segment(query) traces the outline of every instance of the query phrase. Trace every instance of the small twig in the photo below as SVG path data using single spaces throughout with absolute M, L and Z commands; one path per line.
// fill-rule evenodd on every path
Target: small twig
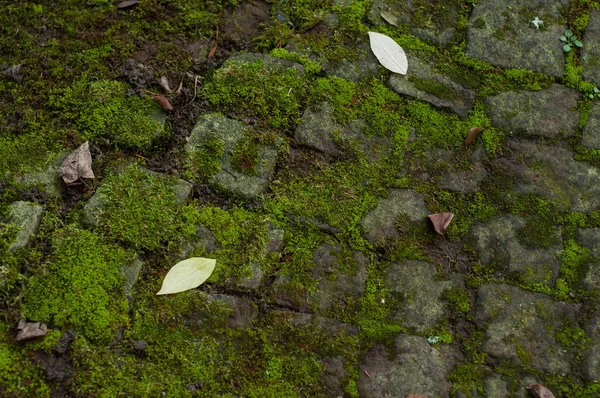
M 192 99 L 189 103 L 182 107 L 182 109 L 185 108 L 193 103 L 195 99 L 197 94 L 197 90 L 198 76 L 195 75 L 194 86 L 194 95 Z
M 370 378 L 372 378 L 372 377 L 368 371 L 364 370 L 365 375 Z
M 147 159 L 147 158 L 143 156 L 138 154 L 135 154 L 133 155 L 139 158 L 143 159 L 147 161 L 149 161 L 149 159 Z

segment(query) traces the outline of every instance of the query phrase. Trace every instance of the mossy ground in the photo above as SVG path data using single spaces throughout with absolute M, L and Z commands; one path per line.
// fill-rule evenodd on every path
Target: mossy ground
M 183 49 L 202 36 L 214 38 L 224 12 L 234 10 L 237 1 L 178 0 L 169 2 L 150 0 L 119 12 L 110 1 L 96 0 L 85 3 L 64 0 L 51 3 L 0 1 L 0 64 L 23 64 L 26 72 L 23 84 L 0 78 L 0 215 L 5 218 L 10 202 L 33 198 L 45 203 L 46 213 L 39 233 L 27 249 L 9 253 L 8 244 L 16 232 L 14 226 L 0 224 L 0 396 L 47 396 L 64 387 L 76 396 L 129 394 L 135 396 L 328 396 L 321 380 L 324 358 L 341 357 L 347 374 L 341 381 L 346 396 L 356 397 L 360 357 L 376 343 L 392 344 L 394 334 L 407 331 L 390 316 L 401 302 L 383 286 L 388 265 L 406 259 L 432 260 L 429 248 L 440 239 L 430 228 L 398 222 L 403 236 L 390 246 L 378 247 L 364 239 L 360 221 L 393 188 L 409 188 L 423 194 L 429 211 L 456 213 L 445 238 L 454 243 L 466 238 L 470 227 L 504 212 L 520 215 L 528 222 L 517 237 L 524 246 L 549 247 L 557 242 L 556 228 L 563 229 L 560 273 L 553 288 L 500 277 L 493 266 L 481 266 L 468 244 L 464 250 L 473 262 L 467 269 L 452 269 L 465 273 L 466 286 L 444 292 L 450 315 L 422 336 L 440 338 L 435 344 L 461 343 L 466 359 L 447 377 L 456 391 L 482 391 L 486 357 L 481 348 L 485 332 L 470 326 L 466 332 L 455 327 L 460 322 L 473 320 L 473 298 L 477 288 L 487 282 L 509 283 L 562 300 L 597 302 L 598 296 L 582 284 L 590 252 L 575 241 L 576 228 L 600 226 L 600 212 L 584 214 L 557 210 L 555 203 L 526 195 L 509 204 L 501 197 L 505 175 L 471 195 L 443 190 L 416 175 L 426 172 L 433 178 L 450 171 L 467 169 L 475 147 L 462 144 L 467 131 L 474 126 L 485 129 L 476 140 L 491 160 L 505 152 L 505 133 L 492 127 L 482 105 L 487 96 L 510 90 L 538 90 L 549 87 L 555 79 L 523 69 L 503 69 L 464 56 L 470 2 L 424 3 L 413 17 L 416 26 L 444 25 L 447 6 L 457 12 L 456 33 L 447 47 L 438 46 L 410 35 L 408 27 L 368 26 L 369 0 L 334 4 L 318 0 L 270 3 L 272 20 L 249 47 L 305 66 L 305 74 L 284 67 L 266 70 L 262 62 L 219 64 L 237 46 L 222 40 L 215 59 L 202 62 Z M 475 106 L 466 119 L 441 111 L 423 102 L 398 96 L 380 79 L 370 77 L 355 83 L 325 74 L 323 66 L 358 58 L 357 42 L 370 29 L 392 36 L 401 46 L 433 61 L 437 70 L 477 93 Z M 277 276 L 289 276 L 289 290 L 308 293 L 317 286 L 312 278 L 312 254 L 322 243 L 341 243 L 346 254 L 357 249 L 369 258 L 364 295 L 341 310 L 322 314 L 359 328 L 359 333 L 332 334 L 319 325 L 293 326 L 274 303 L 267 285 Z M 258 144 L 277 145 L 282 155 L 273 181 L 264 197 L 254 202 L 204 193 L 204 181 L 218 172 L 223 146 L 217 137 L 192 159 L 180 158 L 185 136 L 200 113 L 217 111 L 254 126 L 234 150 L 233 166 L 249 176 L 256 172 Z M 292 136 L 304 109 L 321 104 L 325 100 L 331 104 L 335 121 L 341 125 L 358 118 L 366 121 L 365 136 L 389 138 L 391 150 L 376 163 L 356 148 L 333 160 L 294 146 Z M 213 232 L 217 247 L 209 253 L 200 245 L 190 255 L 213 256 L 219 265 L 205 287 L 169 297 L 155 297 L 163 277 L 179 253 L 183 241 L 194 241 L 199 223 Z M 23 182 L 21 176 L 46 169 L 53 159 L 87 140 L 93 145 L 98 185 L 69 188 L 57 197 L 35 196 L 45 188 Z M 157 78 L 167 74 L 186 82 L 165 129 L 148 115 L 161 111 L 149 98 L 132 95 L 117 66 L 145 52 Z M 62 333 L 70 328 L 78 332 L 67 356 L 76 369 L 64 386 L 49 381 L 35 358 L 36 351 L 51 354 Z M 233 293 L 256 301 L 260 314 L 250 328 L 232 329 L 226 325 L 232 310 L 208 300 L 207 293 Z M 545 375 L 528 368 L 559 395 L 575 397 L 598 393 L 598 387 L 570 376 Z M 52 330 L 45 340 L 17 345 L 12 339 L 14 322 L 21 316 L 47 323 Z M 194 196 L 181 206 L 171 188 L 177 179 L 158 177 L 130 164 L 134 161 L 196 181 Z M 565 75 L 560 82 L 589 95 L 595 86 L 583 79 L 579 54 L 567 53 Z M 96 226 L 86 229 L 80 224 L 81 206 L 97 187 L 106 204 Z M 122 269 L 137 256 L 145 262 L 130 304 L 125 297 Z M 568 24 L 579 36 L 587 24 L 592 1 L 574 1 L 568 12 Z M 589 338 L 578 324 L 556 337 L 564 349 L 580 353 Z M 255 292 L 236 291 L 237 282 L 250 275 L 256 263 L 268 279 Z M 286 230 L 282 250 L 267 254 L 269 224 Z M 426 156 L 437 148 L 455 151 L 453 161 L 433 167 Z M 580 130 L 570 143 L 582 159 L 598 165 L 599 153 L 579 146 Z M 455 94 L 417 79 L 414 84 L 444 97 Z M 337 13 L 337 27 L 313 29 L 331 12 Z M 593 101 L 585 95 L 579 104 L 583 124 Z M 307 55 L 281 49 L 290 41 L 305 46 Z M 143 353 L 133 350 L 133 342 L 142 340 L 149 345 Z M 524 370 L 499 366 L 498 373 L 511 375 Z M 411 131 L 418 131 L 420 140 L 410 140 Z

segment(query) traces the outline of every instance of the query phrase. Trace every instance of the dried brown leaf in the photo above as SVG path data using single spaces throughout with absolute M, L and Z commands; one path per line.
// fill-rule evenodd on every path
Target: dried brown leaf
M 92 158 L 89 149 L 89 142 L 87 141 L 67 156 L 60 166 L 59 170 L 59 174 L 63 179 L 66 184 L 72 184 L 81 178 L 88 178 L 92 179 L 95 178 L 91 165 L 92 165 Z
M 479 132 L 484 130 L 478 127 L 474 127 L 470 129 L 463 143 L 467 145 L 473 142 L 476 138 Z
M 164 110 L 168 111 L 173 110 L 173 108 L 167 97 L 161 94 L 152 94 L 152 99 L 158 103 Z
M 429 398 L 426 395 L 416 394 L 409 394 L 404 398 Z
M 209 53 L 208 52 L 207 58 L 211 58 L 215 56 L 217 49 L 217 42 L 215 42 L 214 46 L 212 48 Z
M 128 0 L 130 1 L 125 1 L 118 4 L 117 7 L 117 8 L 122 9 L 130 7 L 140 2 L 140 0 Z
M 47 327 L 45 324 L 38 322 L 28 322 L 22 318 L 17 326 L 17 330 L 16 341 L 24 341 L 33 339 L 39 337 L 45 336 L 47 333 Z
M 23 80 L 24 76 L 24 75 L 20 73 L 20 71 L 22 64 L 18 64 L 9 68 L 4 71 L 4 75 L 12 79 L 19 84 L 21 84 Z
M 168 79 L 164 76 L 161 76 L 160 80 L 159 78 L 159 84 L 166 92 L 170 93 L 172 92 L 172 88 L 171 90 Z
M 432 223 L 436 232 L 440 234 L 444 234 L 444 233 L 448 227 L 454 216 L 454 213 L 438 213 L 436 214 L 432 214 L 428 216 Z
M 531 384 L 526 388 L 528 388 L 533 396 L 537 398 L 555 398 L 555 397 L 551 391 L 542 385 L 538 384 Z

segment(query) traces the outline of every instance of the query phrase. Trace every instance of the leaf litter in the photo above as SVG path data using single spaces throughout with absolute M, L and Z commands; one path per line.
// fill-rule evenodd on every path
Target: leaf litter
M 406 74 L 408 67 L 408 61 L 404 50 L 390 37 L 376 32 L 368 32 L 370 39 L 370 43 L 372 51 L 382 65 L 387 69 L 395 73 Z
M 59 170 L 59 175 L 62 177 L 64 182 L 68 185 L 74 184 L 82 178 L 86 178 L 91 179 L 95 178 L 92 168 L 92 159 L 89 147 L 89 141 L 86 142 L 69 154 L 61 164 Z
M 161 289 L 155 295 L 171 294 L 186 291 L 198 287 L 208 279 L 212 274 L 216 265 L 216 260 L 207 258 L 197 257 L 193 257 L 181 261 L 174 265 L 168 272 L 163 281 Z

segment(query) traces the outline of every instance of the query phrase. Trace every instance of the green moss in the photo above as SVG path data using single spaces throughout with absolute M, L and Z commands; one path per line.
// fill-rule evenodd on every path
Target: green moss
M 480 365 L 474 364 L 462 364 L 455 368 L 448 377 L 448 379 L 452 384 L 452 390 L 454 393 L 461 391 L 463 395 L 470 396 L 471 393 L 476 392 L 481 394 L 485 393 L 483 386 L 484 382 L 485 368 Z
M 564 242 L 564 247 L 562 253 L 562 259 L 560 267 L 559 277 L 565 281 L 569 285 L 573 287 L 579 287 L 584 276 L 590 257 L 589 249 L 582 247 L 573 239 L 566 239 Z
M 322 69 L 321 65 L 313 61 L 294 52 L 289 52 L 288 50 L 281 48 L 276 48 L 271 51 L 270 55 L 281 59 L 285 59 L 299 63 L 303 65 L 308 73 L 313 74 L 319 73 Z
M 142 99 L 136 96 L 126 97 L 126 87 L 123 83 L 115 81 L 98 81 L 93 83 L 76 82 L 69 88 L 50 98 L 50 105 L 60 113 L 60 117 L 67 123 L 73 123 L 78 128 L 81 141 L 90 140 L 97 143 L 103 143 L 102 138 L 121 148 L 131 148 L 141 150 L 148 150 L 155 140 L 163 132 L 163 127 L 154 115 L 162 111 L 149 99 Z
M 203 93 L 213 105 L 218 106 L 222 111 L 234 113 L 245 116 L 249 113 L 263 120 L 267 126 L 290 131 L 297 123 L 299 118 L 303 101 L 306 95 L 306 83 L 304 78 L 293 68 L 286 69 L 282 68 L 266 69 L 262 60 L 251 63 L 230 63 L 216 71 L 211 80 L 205 85 Z
M 408 79 L 416 88 L 423 91 L 434 95 L 441 98 L 448 98 L 453 99 L 457 98 L 457 94 L 455 90 L 450 87 L 446 85 L 437 83 L 432 80 L 423 79 L 413 75 L 409 75 Z
M 231 164 L 237 170 L 248 175 L 257 175 L 257 170 L 259 159 L 259 149 L 257 143 L 250 136 L 246 135 L 237 143 L 232 155 Z
M 185 177 L 190 180 L 207 179 L 219 173 L 221 169 L 221 161 L 225 152 L 225 142 L 215 135 L 211 135 L 201 145 L 196 147 L 192 155 L 187 157 L 186 162 Z
M 450 303 L 450 306 L 453 311 L 459 312 L 465 314 L 465 315 L 471 311 L 471 296 L 469 291 L 462 288 L 458 288 L 454 287 L 443 292 L 442 298 Z
M 122 242 L 137 249 L 156 250 L 168 242 L 175 241 L 179 236 L 184 235 L 186 213 L 193 212 L 193 210 L 179 205 L 173 187 L 175 180 L 152 174 L 143 170 L 138 166 L 133 164 L 120 169 L 119 167 L 107 177 L 97 192 L 102 203 L 102 208 L 99 215 L 98 230 L 105 236 L 110 239 Z
M 95 343 L 106 344 L 114 338 L 119 327 L 127 325 L 127 301 L 123 292 L 123 278 L 120 268 L 133 260 L 132 254 L 116 246 L 104 243 L 98 236 L 88 231 L 69 226 L 63 230 L 56 231 L 53 241 L 55 251 L 49 260 L 47 267 L 43 274 L 35 275 L 30 279 L 25 306 L 25 316 L 29 319 L 43 322 L 52 327 L 58 327 L 64 329 L 73 329 Z

